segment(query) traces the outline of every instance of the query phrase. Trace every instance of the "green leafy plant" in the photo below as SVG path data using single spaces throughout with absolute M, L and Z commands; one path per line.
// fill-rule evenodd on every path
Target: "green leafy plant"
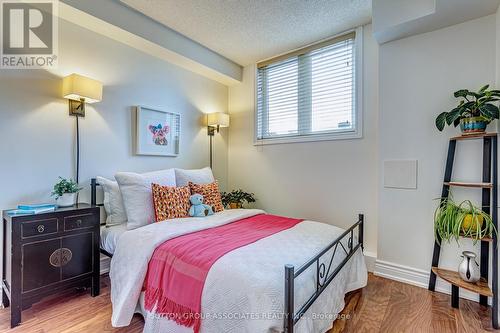
M 491 216 L 472 204 L 471 200 L 465 200 L 458 204 L 454 202 L 452 197 L 441 199 L 441 203 L 437 208 L 434 215 L 434 228 L 436 239 L 439 239 L 450 242 L 452 238 L 458 242 L 460 237 L 465 237 L 473 239 L 474 244 L 479 240 L 485 237 L 491 237 L 493 232 L 497 232 L 492 221 Z
M 221 194 L 222 204 L 226 207 L 230 206 L 232 204 L 237 204 L 237 205 L 242 207 L 242 206 L 244 202 L 249 203 L 257 202 L 253 193 L 244 192 L 244 191 L 240 189 L 238 190 L 234 190 L 230 192 L 221 192 Z
M 455 108 L 448 112 L 443 112 L 437 116 L 435 123 L 438 130 L 442 131 L 446 125 L 450 125 L 452 124 L 456 127 L 460 124 L 460 120 L 464 118 L 478 117 L 482 117 L 485 121 L 490 122 L 494 119 L 499 119 L 500 114 L 498 105 L 492 104 L 500 100 L 500 90 L 488 90 L 489 85 L 485 85 L 477 92 L 473 92 L 466 89 L 459 90 L 454 93 L 454 98 L 460 98 L 459 105 Z
M 82 188 L 78 187 L 77 183 L 71 179 L 67 179 L 60 177 L 59 178 L 59 182 L 54 185 L 52 195 L 53 196 L 57 197 L 55 198 L 57 199 L 66 193 L 75 193 L 79 192 Z

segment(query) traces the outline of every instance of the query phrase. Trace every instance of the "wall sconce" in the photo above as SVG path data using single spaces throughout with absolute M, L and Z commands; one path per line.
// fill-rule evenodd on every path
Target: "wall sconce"
M 79 123 L 78 119 L 81 117 L 85 117 L 85 103 L 94 103 L 102 101 L 102 83 L 98 81 L 76 74 L 72 74 L 63 78 L 63 97 L 69 99 L 69 116 L 75 116 L 76 120 L 76 183 L 79 183 L 79 168 L 80 156 Z
M 102 83 L 98 81 L 76 74 L 71 74 L 63 79 L 63 97 L 69 99 L 69 112 L 70 116 L 85 117 L 85 103 L 95 103 L 102 100 Z
M 212 145 L 212 139 L 215 134 L 215 132 L 219 133 L 221 127 L 229 127 L 230 119 L 229 115 L 221 112 L 213 113 L 207 115 L 207 132 L 210 139 L 210 168 L 212 168 L 212 150 L 213 152 Z

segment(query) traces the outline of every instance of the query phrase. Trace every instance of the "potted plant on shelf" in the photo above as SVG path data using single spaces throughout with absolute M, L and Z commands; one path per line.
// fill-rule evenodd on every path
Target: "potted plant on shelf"
M 436 238 L 450 242 L 453 237 L 458 243 L 459 237 L 464 237 L 471 238 L 474 244 L 483 238 L 492 236 L 493 232 L 497 232 L 492 221 L 491 216 L 473 205 L 470 200 L 466 200 L 458 204 L 454 202 L 452 198 L 444 198 L 436 209 L 434 217 L 434 227 Z
M 76 201 L 76 194 L 83 188 L 79 188 L 77 183 L 71 179 L 66 179 L 59 176 L 59 182 L 54 185 L 53 189 L 52 196 L 55 196 L 58 206 L 62 207 L 66 207 L 73 206 Z
M 487 126 L 493 119 L 499 119 L 500 114 L 498 106 L 493 103 L 500 101 L 500 90 L 488 90 L 489 85 L 485 85 L 477 92 L 473 92 L 466 89 L 459 90 L 454 93 L 454 97 L 460 99 L 459 105 L 455 108 L 448 112 L 443 112 L 437 116 L 435 123 L 438 130 L 442 131 L 446 125 L 454 125 L 456 128 L 459 124 L 463 135 L 481 133 L 485 132 Z
M 222 202 L 225 207 L 229 207 L 231 209 L 243 208 L 243 204 L 244 202 L 248 203 L 252 203 L 256 201 L 254 193 L 248 193 L 243 191 L 241 189 L 237 190 L 234 190 L 228 193 L 223 191 L 221 194 Z

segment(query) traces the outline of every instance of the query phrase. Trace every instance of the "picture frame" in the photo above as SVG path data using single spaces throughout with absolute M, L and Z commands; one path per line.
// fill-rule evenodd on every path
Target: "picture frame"
M 136 106 L 136 155 L 168 156 L 174 157 L 179 155 L 181 123 L 181 116 L 179 113 L 142 106 Z

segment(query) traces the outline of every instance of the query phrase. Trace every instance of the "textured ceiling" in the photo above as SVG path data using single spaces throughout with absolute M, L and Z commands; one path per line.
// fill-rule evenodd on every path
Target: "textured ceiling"
M 119 0 L 127 5 L 209 48 L 241 65 L 247 65 L 331 36 L 342 31 L 371 22 L 371 0 Z

